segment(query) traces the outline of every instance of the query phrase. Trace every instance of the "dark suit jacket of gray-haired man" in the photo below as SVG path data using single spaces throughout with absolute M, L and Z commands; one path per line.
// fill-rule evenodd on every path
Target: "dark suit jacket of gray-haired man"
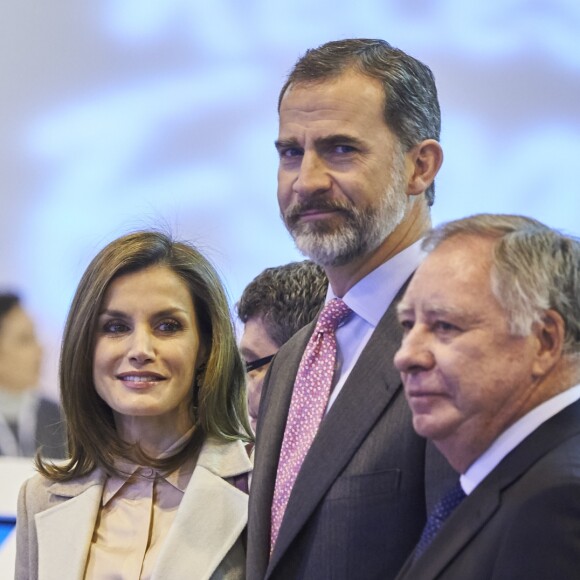
M 425 240 L 434 249 L 418 270 L 398 308 L 404 332 L 404 341 L 394 360 L 401 371 L 416 431 L 434 442 L 460 476 L 460 483 L 467 496 L 450 514 L 430 543 L 424 541 L 400 574 L 400 580 L 452 580 L 575 579 L 579 577 L 580 550 L 580 302 L 580 241 L 563 235 L 531 219 L 514 216 L 479 215 L 440 226 Z
M 439 136 L 440 115 L 434 80 L 429 68 L 383 41 L 357 39 L 327 43 L 301 57 L 282 90 L 279 105 L 280 125 L 276 146 L 279 154 L 278 199 L 283 219 L 299 250 L 325 269 L 330 284 L 327 299 L 342 298 L 353 312 L 336 333 L 338 366 L 324 417 L 298 473 L 271 553 L 271 510 L 281 448 L 298 367 L 315 323 L 308 325 L 279 350 L 265 380 L 256 449 L 256 460 L 250 500 L 247 575 L 250 580 L 317 578 L 394 578 L 419 537 L 431 496 L 438 496 L 451 471 L 437 451 L 413 432 L 409 409 L 404 399 L 400 375 L 391 362 L 402 337 L 394 309 L 403 288 L 423 257 L 419 240 L 429 230 L 434 178 L 443 160 Z

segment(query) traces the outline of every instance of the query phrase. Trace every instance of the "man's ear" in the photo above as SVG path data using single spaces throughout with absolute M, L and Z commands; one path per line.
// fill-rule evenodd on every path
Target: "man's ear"
M 407 191 L 407 195 L 418 195 L 424 193 L 434 180 L 443 162 L 443 151 L 439 142 L 433 139 L 427 139 L 417 144 L 406 153 L 406 159 L 408 174 Z
M 544 312 L 540 321 L 535 323 L 532 328 L 532 332 L 536 336 L 537 346 L 532 370 L 533 376 L 544 376 L 550 371 L 561 358 L 564 346 L 565 332 L 565 323 L 561 315 L 554 310 L 550 309 Z

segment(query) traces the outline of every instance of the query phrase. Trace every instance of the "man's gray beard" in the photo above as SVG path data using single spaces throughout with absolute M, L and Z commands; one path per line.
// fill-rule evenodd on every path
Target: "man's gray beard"
M 289 230 L 299 251 L 320 266 L 342 266 L 377 249 L 402 221 L 405 215 L 408 199 L 404 189 L 404 166 L 394 164 L 394 180 L 385 192 L 377 208 L 369 207 L 361 210 L 353 206 L 343 208 L 344 223 L 331 229 L 327 223 L 298 223 Z

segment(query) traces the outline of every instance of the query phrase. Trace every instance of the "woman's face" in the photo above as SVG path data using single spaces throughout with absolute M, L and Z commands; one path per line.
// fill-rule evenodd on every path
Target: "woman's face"
M 25 311 L 19 306 L 14 306 L 2 319 L 0 323 L 0 387 L 8 390 L 19 391 L 37 386 L 41 367 L 42 351 L 35 334 L 34 323 Z
M 187 286 L 181 278 L 166 266 L 156 265 L 136 272 L 123 275 L 111 283 L 104 297 L 98 320 L 93 369 L 93 378 L 97 393 L 112 408 L 119 433 L 128 441 L 135 441 L 143 437 L 144 424 L 148 435 L 160 432 L 167 438 L 185 433 L 192 425 L 191 412 L 194 378 L 202 348 L 194 304 Z

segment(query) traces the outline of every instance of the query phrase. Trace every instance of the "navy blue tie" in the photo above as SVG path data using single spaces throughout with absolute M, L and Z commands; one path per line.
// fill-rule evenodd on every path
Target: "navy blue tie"
M 454 510 L 466 496 L 459 482 L 440 499 L 429 516 L 419 541 L 416 547 L 413 557 L 414 560 L 418 559 L 428 547 L 446 520 Z

